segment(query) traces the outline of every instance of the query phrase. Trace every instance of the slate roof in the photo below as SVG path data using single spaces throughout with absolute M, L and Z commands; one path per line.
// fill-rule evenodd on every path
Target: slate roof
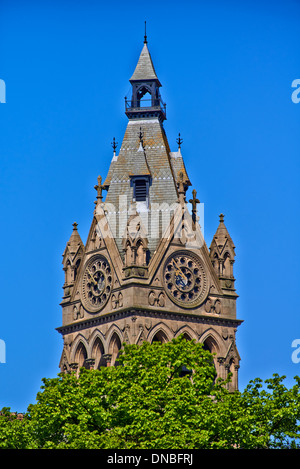
M 148 226 L 151 231 L 149 238 L 149 246 L 150 254 L 154 252 L 160 239 L 162 227 L 159 215 L 154 211 L 168 210 L 178 202 L 177 180 L 181 171 L 184 175 L 184 181 L 189 184 L 189 180 L 186 172 L 181 153 L 171 153 L 163 125 L 158 118 L 138 119 L 129 120 L 120 150 L 118 155 L 113 158 L 104 186 L 108 187 L 105 203 L 111 215 L 110 220 L 113 231 L 117 234 L 116 241 L 122 255 L 122 240 L 118 222 L 119 212 L 125 209 L 129 211 L 133 197 L 133 188 L 131 182 L 131 176 L 146 175 L 150 177 L 149 202 L 148 222 Z M 140 129 L 143 134 L 143 148 L 141 148 L 139 137 Z
M 183 175 L 183 180 L 187 186 L 191 185 L 186 169 L 183 158 L 181 153 L 181 149 L 179 148 L 177 152 L 170 152 L 170 159 L 175 179 L 178 182 L 180 179 L 180 173 L 184 174 Z
M 152 80 L 154 80 L 152 79 L 158 80 L 154 67 L 149 50 L 148 49 L 147 44 L 144 44 L 144 45 L 134 72 L 132 76 L 129 81 Z
M 171 152 L 163 124 L 158 117 L 152 115 L 144 118 L 137 117 L 129 119 L 121 147 L 118 155 L 114 154 L 106 179 L 103 184 L 107 191 L 105 203 L 109 221 L 112 231 L 115 235 L 117 245 L 121 255 L 123 254 L 122 237 L 124 230 L 124 218 L 120 223 L 120 215 L 125 211 L 129 212 L 132 207 L 133 197 L 133 191 L 132 176 L 148 176 L 150 180 L 148 210 L 144 210 L 143 215 L 148 228 L 148 236 L 150 255 L 154 252 L 161 238 L 162 232 L 165 228 L 163 216 L 168 217 L 178 202 L 178 194 L 177 183 L 182 172 L 185 185 L 190 185 L 180 149 L 176 152 Z M 157 78 L 147 44 L 144 44 L 137 66 L 130 80 L 148 80 Z M 142 147 L 139 135 L 142 131 Z

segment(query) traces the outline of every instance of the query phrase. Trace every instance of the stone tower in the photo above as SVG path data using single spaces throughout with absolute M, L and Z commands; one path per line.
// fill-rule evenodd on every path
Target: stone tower
M 163 123 L 166 118 L 166 107 L 160 95 L 161 84 L 155 72 L 145 36 L 144 45 L 131 80 L 132 95 L 125 99 L 125 111 L 128 123 L 120 150 L 116 152 L 117 144 L 113 140 L 113 156 L 105 181 L 99 175 L 96 187 L 97 194 L 90 231 L 85 246 L 74 222 L 72 234 L 63 254 L 63 267 L 65 274 L 64 293 L 62 303 L 63 317 L 62 326 L 58 328 L 64 342 L 60 365 L 62 372 L 81 367 L 95 368 L 117 364 L 118 353 L 124 342 L 140 344 L 144 341 L 168 341 L 182 333 L 188 339 L 195 339 L 215 354 L 215 364 L 218 375 L 225 379 L 229 371 L 233 373 L 230 389 L 238 389 L 238 371 L 240 359 L 235 340 L 237 326 L 242 322 L 236 318 L 236 293 L 234 284 L 233 265 L 235 257 L 235 247 L 224 223 L 224 216 L 220 214 L 220 222 L 209 249 L 203 238 L 197 213 L 198 198 L 194 188 L 190 201 L 192 211 L 187 210 L 186 190 L 191 186 L 181 152 L 182 141 L 179 134 L 177 151 L 170 150 Z

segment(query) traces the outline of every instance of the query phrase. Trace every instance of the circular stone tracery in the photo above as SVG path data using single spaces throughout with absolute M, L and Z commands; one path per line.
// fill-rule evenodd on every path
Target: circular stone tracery
M 205 299 L 208 293 L 208 284 L 203 264 L 200 258 L 194 253 L 187 251 L 181 251 L 173 254 L 168 258 L 165 264 L 163 274 L 164 284 L 166 292 L 171 300 L 175 303 L 186 308 L 193 308 L 201 304 Z
M 109 298 L 112 287 L 112 274 L 110 266 L 107 260 L 104 256 L 95 256 L 88 261 L 85 267 L 82 280 L 82 300 L 86 309 L 91 312 L 96 312 L 103 308 Z

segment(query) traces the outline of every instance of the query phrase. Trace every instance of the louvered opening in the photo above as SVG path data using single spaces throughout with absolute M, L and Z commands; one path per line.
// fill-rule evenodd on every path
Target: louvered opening
M 136 180 L 135 183 L 135 198 L 137 202 L 142 201 L 146 201 L 147 195 L 147 187 L 146 180 Z

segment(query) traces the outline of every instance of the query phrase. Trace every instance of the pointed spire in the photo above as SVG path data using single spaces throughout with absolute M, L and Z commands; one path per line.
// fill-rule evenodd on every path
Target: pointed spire
M 159 81 L 155 71 L 151 56 L 147 46 L 147 42 L 144 41 L 144 45 L 137 64 L 134 72 L 132 76 L 129 81 L 151 80 L 155 80 Z M 160 82 L 159 85 L 160 87 Z
M 209 249 L 210 251 L 210 257 L 214 268 L 218 276 L 222 281 L 222 288 L 234 290 L 234 286 L 233 265 L 235 261 L 235 247 L 233 242 L 229 234 L 224 222 L 224 215 L 221 213 L 219 217 L 220 221 L 219 225 L 213 238 Z
M 231 247 L 235 248 L 234 244 L 229 234 L 224 222 L 224 215 L 222 212 L 219 216 L 219 225 L 214 236 L 217 237 L 219 241 L 218 244 L 220 243 L 224 245 L 227 238 L 231 245 Z
M 72 226 L 73 226 L 73 230 L 69 240 L 66 246 L 66 250 L 67 248 L 69 252 L 74 255 L 78 250 L 78 249 L 81 245 L 82 247 L 84 246 L 80 236 L 77 228 L 78 225 L 75 221 Z
M 218 255 L 222 255 L 225 250 L 225 246 L 231 253 L 233 258 L 235 255 L 235 251 L 234 253 L 235 246 L 224 223 L 224 215 L 222 212 L 219 216 L 219 223 L 218 227 L 214 236 L 210 247 L 211 251 L 215 248 L 217 248 L 218 254 Z
M 63 301 L 69 301 L 73 288 L 77 273 L 85 248 L 77 229 L 78 224 L 75 221 L 73 224 L 73 230 L 69 240 L 67 243 L 62 256 L 63 258 L 62 262 L 65 275 L 65 282 L 63 286 L 64 292 Z

